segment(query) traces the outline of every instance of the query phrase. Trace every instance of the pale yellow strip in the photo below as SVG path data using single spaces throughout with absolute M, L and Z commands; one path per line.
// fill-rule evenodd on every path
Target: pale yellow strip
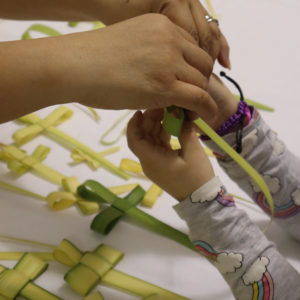
M 109 187 L 108 189 L 112 192 L 117 195 L 120 195 L 131 191 L 139 184 L 135 183 L 137 184 L 131 184 L 115 186 Z
M 41 200 L 46 201 L 46 198 L 43 196 L 26 190 L 15 186 L 4 182 L 0 182 L 0 187 L 11 191 L 20 193 L 21 194 L 35 198 Z
M 72 137 L 59 130 L 54 127 L 50 127 L 46 129 L 49 133 L 50 133 L 64 142 L 66 142 L 70 144 L 74 147 L 74 146 L 90 156 L 97 161 L 105 168 L 109 171 L 127 180 L 131 177 L 126 173 L 121 170 L 116 166 L 109 161 L 104 158 L 103 156 L 98 153 L 97 153 L 82 143 L 78 141 Z
M 240 196 L 233 194 L 229 194 L 229 196 L 233 196 L 231 197 L 238 199 L 242 201 L 250 204 L 255 205 L 254 202 Z
M 22 239 L 14 237 L 4 235 L 0 235 L 0 239 L 8 240 L 8 241 L 12 242 L 16 242 L 24 244 L 28 244 L 37 246 L 42 247 L 55 249 L 57 247 L 55 246 L 50 244 L 39 242 L 34 241 L 26 239 Z
M 20 259 L 26 253 L 24 252 L 0 252 L 0 260 L 12 261 L 16 261 Z M 42 252 L 31 252 L 29 253 L 33 254 L 46 261 L 50 261 L 54 260 L 53 254 L 52 253 Z
M 153 183 L 148 190 L 145 195 L 141 203 L 143 205 L 147 207 L 153 207 L 153 206 L 156 202 L 159 196 L 162 194 L 163 190 L 157 185 Z
M 139 279 L 129 275 L 113 269 L 106 273 L 106 274 L 102 279 L 102 283 L 115 288 L 124 290 L 133 293 L 142 297 L 146 297 L 152 294 L 157 294 L 161 296 L 165 300 L 188 300 L 188 298 L 179 295 L 165 289 Z
M 213 6 L 212 1 L 210 0 L 206 0 L 206 3 L 210 14 L 213 18 L 217 18 L 220 16 L 216 14 L 214 9 Z
M 46 179 L 50 181 L 60 185 L 62 180 L 64 176 L 58 172 L 46 166 L 41 163 L 37 161 L 33 164 L 29 166 L 34 170 L 40 175 Z M 2 153 L 3 156 L 4 154 L 4 160 L 10 161 L 17 160 L 21 162 L 21 163 L 24 162 L 24 158 L 29 158 L 30 160 L 30 156 L 26 156 L 26 154 L 21 150 L 15 146 L 14 145 L 10 145 L 8 146 L 3 148 Z
M 173 150 L 176 150 L 181 149 L 181 146 L 178 140 L 179 139 L 172 138 L 171 139 L 170 143 Z M 207 156 L 215 158 L 217 157 L 213 154 L 212 150 L 206 147 L 203 147 L 204 150 Z
M 92 114 L 95 119 L 96 123 L 97 122 L 101 119 L 100 117 L 94 108 L 90 107 L 87 107 L 88 109 Z
M 79 149 L 76 148 L 72 150 L 72 152 L 71 156 L 75 163 L 87 162 L 90 167 L 95 170 L 101 167 L 101 163 L 93 159 L 88 155 Z M 121 147 L 117 146 L 105 150 L 98 153 L 99 155 L 104 157 L 105 156 L 116 152 L 120 150 L 120 148 Z
M 100 139 L 100 142 L 105 145 L 111 145 L 116 143 L 122 136 L 126 131 L 126 127 L 120 131 L 120 132 L 114 140 L 110 141 L 105 141 L 105 138 L 121 123 L 131 112 L 132 111 L 127 111 L 116 120 L 102 135 Z
M 143 173 L 142 167 L 140 163 L 135 161 L 131 159 L 128 159 L 124 158 L 123 160 L 122 158 L 120 165 L 120 169 L 124 170 L 125 171 L 129 171 L 134 173 L 141 174 Z
M 256 183 L 264 194 L 270 207 L 272 218 L 274 215 L 274 205 L 272 197 L 269 189 L 267 185 L 259 173 L 242 157 L 227 144 L 222 138 L 201 119 L 200 118 L 193 122 L 207 135 L 224 151 L 242 167 L 245 171 Z

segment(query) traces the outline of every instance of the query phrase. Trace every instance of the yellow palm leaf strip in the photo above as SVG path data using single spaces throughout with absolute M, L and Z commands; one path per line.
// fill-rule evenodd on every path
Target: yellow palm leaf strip
M 130 184 L 114 186 L 107 188 L 116 195 L 119 195 L 130 192 L 135 188 L 136 188 L 138 184 L 136 184 L 138 183 Z
M 123 178 L 127 180 L 131 177 L 116 166 L 112 163 L 79 141 L 69 135 L 58 129 L 53 126 L 57 125 L 58 119 L 61 123 L 61 119 L 58 118 L 58 116 L 72 114 L 71 110 L 62 106 L 61 106 L 52 113 L 47 117 L 43 119 L 34 114 L 30 114 L 26 116 L 20 118 L 19 120 L 25 123 L 32 124 L 27 127 L 16 131 L 13 137 L 17 144 L 23 143 L 28 141 L 34 137 L 38 134 L 46 132 L 50 134 L 49 137 L 53 138 L 64 145 L 67 145 L 71 148 L 77 148 L 83 152 L 88 155 L 93 159 L 97 161 L 106 169 L 112 173 Z
M 49 206 L 52 210 L 57 211 L 65 209 L 76 204 L 77 204 L 81 211 L 85 214 L 91 214 L 99 212 L 99 204 L 87 201 L 86 201 L 77 195 L 77 188 L 80 184 L 76 177 L 72 176 L 73 177 L 63 178 L 61 184 L 65 191 L 56 191 L 51 193 L 47 195 L 46 200 Z
M 18 173 L 20 169 L 20 165 L 28 166 L 32 170 L 34 170 L 38 174 L 44 178 L 52 182 L 61 185 L 61 180 L 65 177 L 58 172 L 44 165 L 31 156 L 27 156 L 25 152 L 17 147 L 13 145 L 9 145 L 2 148 L 2 151 L 0 153 L 0 160 L 6 161 L 9 168 L 14 172 Z
M 62 264 L 72 267 L 79 263 L 82 256 L 83 256 L 83 252 L 82 252 L 72 243 L 68 240 L 67 239 L 63 239 L 59 245 L 54 249 L 53 254 L 54 259 Z
M 102 244 L 93 251 L 82 254 L 79 260 L 78 259 L 81 252 L 71 243 L 65 240 L 64 247 L 61 247 L 61 251 L 65 246 L 68 250 L 64 251 L 67 255 L 70 251 L 70 247 L 74 246 L 76 255 L 73 261 L 77 263 L 69 270 L 65 276 L 66 281 L 72 289 L 81 295 L 86 296 L 100 283 L 134 294 L 138 296 L 143 297 L 153 294 L 161 295 L 163 299 L 170 300 L 188 299 L 186 298 L 147 282 L 119 271 L 114 270 L 115 267 L 123 257 L 123 253 L 106 245 Z
M 143 172 L 141 164 L 133 160 L 124 158 L 124 159 L 121 160 L 120 167 L 123 170 L 129 171 L 135 173 L 142 174 Z
M 206 2 L 209 12 L 213 18 L 217 18 L 220 16 L 216 14 L 214 9 L 213 6 L 212 1 L 210 0 L 206 0 Z
M 249 99 L 245 98 L 247 99 L 244 99 L 246 103 L 255 107 L 260 110 L 268 111 L 270 112 L 274 112 L 275 110 L 275 109 L 265 104 Z M 240 102 L 240 96 L 238 95 L 234 95 L 234 96 L 238 102 L 239 100 Z
M 17 120 L 30 125 L 25 128 L 20 129 L 16 131 L 13 135 L 14 142 L 18 145 L 22 145 L 28 142 L 38 135 L 42 133 L 50 127 L 54 127 L 70 119 L 73 114 L 72 110 L 64 106 L 60 106 L 52 112 L 44 119 L 42 119 L 34 113 L 29 114 L 22 117 Z
M 144 174 L 140 163 L 131 159 L 123 158 L 120 163 L 120 169 L 130 174 L 130 175 L 135 177 L 144 179 L 148 179 Z
M 3 261 L 17 261 L 22 258 L 22 256 L 26 253 L 22 252 L 0 252 L 0 260 Z M 49 261 L 54 260 L 53 255 L 52 253 L 44 252 L 29 252 L 32 254 L 36 256 L 45 261 Z
M 88 296 L 83 299 L 85 300 L 104 300 L 103 296 L 102 295 L 99 291 L 95 292 L 97 293 L 91 294 Z
M 181 149 L 180 143 L 179 143 L 178 139 L 174 138 L 171 138 L 171 142 L 170 143 L 173 150 L 176 150 Z M 216 158 L 216 157 L 212 151 L 212 150 L 206 147 L 203 147 L 204 150 L 207 156 L 211 157 Z
M 87 107 L 89 111 L 90 111 L 94 118 L 96 122 L 100 121 L 101 118 L 100 117 L 94 108 L 90 107 Z
M 167 300 L 178 300 L 182 299 L 188 300 L 188 298 L 177 294 L 165 289 L 152 284 L 137 278 L 114 269 L 104 275 L 101 282 L 105 285 L 126 291 L 133 294 L 137 295 L 141 297 L 146 297 L 150 294 L 155 294 L 160 295 L 162 299 Z
M 99 212 L 100 207 L 98 203 L 92 203 L 81 198 L 77 193 L 77 188 L 80 184 L 77 178 L 73 176 L 72 177 L 64 178 L 62 181 L 62 185 L 64 189 L 68 192 L 73 194 L 76 198 L 77 199 L 77 203 L 82 213 L 87 214 L 93 214 Z
M 14 299 L 19 296 L 21 296 L 27 299 L 39 299 L 56 300 L 60 300 L 60 298 L 33 283 L 33 281 L 43 273 L 44 273 L 48 266 L 46 262 L 38 257 L 30 253 L 25 253 L 22 257 L 14 267 L 13 269 L 8 269 L 1 265 L 0 266 L 0 294 L 6 299 L 10 300 Z
M 234 150 L 212 129 L 200 118 L 193 122 L 207 135 L 226 153 L 234 160 L 238 163 L 243 170 L 254 180 L 264 194 L 270 207 L 271 215 L 273 219 L 274 213 L 274 205 L 272 197 L 269 189 L 267 185 L 259 173 L 242 157 Z
M 254 202 L 243 197 L 233 194 L 230 193 L 229 196 L 231 196 L 236 199 L 238 199 L 242 201 L 250 204 L 255 205 Z
M 33 24 L 23 33 L 22 38 L 23 40 L 27 40 L 32 38 L 30 34 L 32 32 L 36 32 L 44 34 L 48 36 L 57 36 L 61 35 L 61 33 L 50 27 L 42 24 Z
M 131 111 L 127 111 L 117 119 L 102 135 L 100 139 L 100 142 L 105 145 L 112 145 L 114 144 L 125 134 L 126 130 L 126 126 L 122 129 L 115 139 L 109 140 L 111 141 L 106 141 L 105 138 L 107 138 L 115 128 L 120 125 L 125 118 L 131 113 Z
M 101 164 L 93 159 L 91 157 L 80 150 L 78 149 L 72 149 L 72 153 L 71 156 L 75 164 L 81 163 L 83 162 L 87 162 L 87 163 L 91 169 L 95 170 L 102 166 L 101 165 Z M 105 150 L 98 153 L 99 155 L 104 157 L 105 156 L 116 152 L 120 150 L 120 148 L 118 145 L 117 147 L 113 147 Z
M 20 243 L 25 244 L 33 245 L 35 246 L 47 248 L 54 249 L 56 248 L 56 246 L 46 243 L 39 242 L 27 239 L 23 239 L 10 236 L 2 235 L 0 235 L 0 239 L 3 239 L 12 242 Z
M 147 207 L 153 207 L 153 206 L 157 200 L 160 195 L 162 194 L 163 190 L 157 185 L 153 183 L 148 190 L 143 198 L 143 199 L 141 202 L 141 204 Z
M 97 29 L 104 28 L 106 25 L 103 23 L 99 21 L 95 21 L 97 22 L 93 22 L 94 27 L 93 28 L 93 29 Z
M 153 294 L 148 296 L 144 298 L 142 299 L 144 300 L 163 300 L 160 296 L 156 294 Z
M 44 196 L 37 194 L 27 190 L 23 189 L 19 187 L 14 186 L 14 185 L 3 182 L 0 182 L 0 188 L 6 189 L 21 194 L 31 197 L 41 200 L 45 201 L 47 199 Z
M 34 164 L 35 164 L 44 160 L 47 156 L 51 149 L 47 147 L 42 145 L 39 145 L 34 151 L 31 156 L 26 156 L 26 152 L 22 150 L 21 151 L 23 152 L 23 156 L 19 155 L 15 160 L 12 155 L 11 157 L 9 154 L 5 149 L 12 149 L 16 146 L 8 146 L 2 147 L 2 151 L 0 154 L 0 159 L 3 158 L 3 160 L 7 161 L 7 165 L 10 170 L 19 175 L 23 175 L 24 174 L 32 168 L 33 168 Z

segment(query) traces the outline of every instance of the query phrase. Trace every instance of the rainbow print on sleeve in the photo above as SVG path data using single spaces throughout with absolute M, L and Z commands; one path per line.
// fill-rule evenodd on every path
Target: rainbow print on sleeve
M 266 257 L 258 257 L 256 261 L 252 264 L 245 274 L 242 277 L 243 281 L 246 286 L 252 286 L 253 293 L 252 300 L 273 300 L 274 292 L 274 287 L 273 280 L 270 274 L 267 269 L 269 263 L 269 259 Z

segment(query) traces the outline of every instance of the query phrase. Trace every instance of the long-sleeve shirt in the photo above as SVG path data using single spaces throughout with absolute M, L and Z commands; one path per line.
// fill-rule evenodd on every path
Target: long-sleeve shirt
M 190 232 L 190 237 L 196 248 L 216 266 L 230 286 L 236 299 L 267 300 L 300 300 L 300 275 L 277 250 L 275 244 L 269 241 L 257 226 L 251 221 L 246 213 L 235 206 L 233 198 L 227 194 L 226 189 L 219 178 L 215 177 L 183 201 L 174 207 L 180 217 L 187 222 Z M 254 110 L 250 123 L 245 127 L 242 143 L 243 149 L 241 154 L 264 178 L 271 192 L 275 206 L 275 216 L 274 221 L 279 223 L 286 231 L 300 242 L 300 160 L 290 152 L 272 131 L 264 122 L 258 112 Z M 234 181 L 268 213 L 270 209 L 262 192 L 245 171 L 216 145 L 211 141 L 207 141 L 208 145 L 215 153 L 221 166 Z M 223 138 L 234 148 L 235 144 L 235 133 L 230 133 Z

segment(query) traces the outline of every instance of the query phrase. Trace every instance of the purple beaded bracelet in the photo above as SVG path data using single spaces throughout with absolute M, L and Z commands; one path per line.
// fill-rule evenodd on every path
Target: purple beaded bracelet
M 246 115 L 247 119 L 247 123 L 249 123 L 251 115 L 252 114 L 249 115 L 250 110 L 249 109 L 246 102 L 244 101 L 240 101 L 238 105 L 238 107 L 237 112 L 233 115 L 220 127 L 216 130 L 216 132 L 219 136 L 223 136 L 227 134 L 235 128 L 241 122 L 241 118 L 245 117 Z M 207 135 L 202 135 L 201 138 L 203 140 L 208 140 L 210 139 Z

